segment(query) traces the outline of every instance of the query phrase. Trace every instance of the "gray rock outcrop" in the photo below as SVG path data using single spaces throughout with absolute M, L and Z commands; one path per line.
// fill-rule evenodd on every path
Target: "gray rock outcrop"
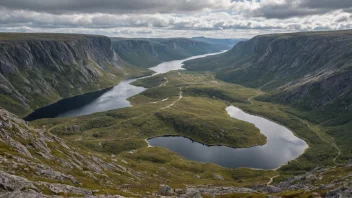
M 173 189 L 168 186 L 169 185 L 164 185 L 160 190 L 160 195 L 166 196 L 170 196 L 174 193 Z

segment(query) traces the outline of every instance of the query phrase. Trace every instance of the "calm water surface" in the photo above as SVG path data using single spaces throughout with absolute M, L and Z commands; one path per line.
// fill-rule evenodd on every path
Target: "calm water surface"
M 298 138 L 288 129 L 276 123 L 261 117 L 248 114 L 240 109 L 230 105 L 226 110 L 231 117 L 248 122 L 253 123 L 267 138 L 267 144 L 249 148 L 239 148 L 237 149 L 224 146 L 207 146 L 183 137 L 158 137 L 147 140 L 151 146 L 159 146 L 167 148 L 179 154 L 187 159 L 202 162 L 209 162 L 217 164 L 224 167 L 235 168 L 242 167 L 246 167 L 262 169 L 275 169 L 296 158 L 303 153 L 308 146 L 305 141 Z

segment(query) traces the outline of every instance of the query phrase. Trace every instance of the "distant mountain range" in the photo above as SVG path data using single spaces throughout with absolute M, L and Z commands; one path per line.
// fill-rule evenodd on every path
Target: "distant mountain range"
M 225 39 L 214 38 L 198 37 L 193 37 L 190 39 L 197 41 L 207 42 L 207 43 L 223 45 L 228 47 L 228 49 L 230 49 L 239 42 L 244 41 L 249 39 L 240 38 L 236 39 L 229 39 L 225 38 Z
M 186 38 L 168 38 L 164 39 L 156 38 L 134 38 L 130 39 L 126 38 L 111 38 L 113 47 L 115 51 L 121 58 L 130 63 L 142 67 L 149 67 L 154 66 L 162 62 L 174 60 L 179 59 L 183 59 L 192 56 L 215 52 L 230 49 L 236 42 L 236 40 L 228 39 L 212 39 L 201 37 L 200 37 L 190 39 Z

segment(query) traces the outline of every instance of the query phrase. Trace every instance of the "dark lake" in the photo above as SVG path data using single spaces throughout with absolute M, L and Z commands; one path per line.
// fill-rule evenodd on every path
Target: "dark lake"
M 268 143 L 262 146 L 257 146 L 249 148 L 234 148 L 223 146 L 209 146 L 196 142 L 184 137 L 158 137 L 147 140 L 151 146 L 157 146 L 164 147 L 179 154 L 187 159 L 202 162 L 209 162 L 217 164 L 221 166 L 230 168 L 247 167 L 261 169 L 275 169 L 296 158 L 303 153 L 308 146 L 305 141 L 298 138 L 288 129 L 276 123 L 261 117 L 248 114 L 240 109 L 230 105 L 226 110 L 231 117 L 248 122 L 253 123 L 267 138 Z

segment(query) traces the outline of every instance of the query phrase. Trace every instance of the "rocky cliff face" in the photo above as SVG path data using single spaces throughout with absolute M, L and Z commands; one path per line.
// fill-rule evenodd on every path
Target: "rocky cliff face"
M 125 60 L 139 66 L 150 67 L 158 64 L 162 61 L 158 59 L 158 53 L 154 47 L 149 41 L 145 40 L 114 40 L 113 38 L 112 42 L 115 52 L 121 54 L 121 57 Z
M 169 61 L 179 59 L 183 59 L 192 56 L 220 51 L 229 47 L 226 45 L 213 43 L 209 43 L 201 41 L 196 41 L 191 39 L 181 38 L 159 39 L 126 39 L 112 38 L 113 48 L 121 57 L 123 59 L 135 65 L 143 67 L 149 67 L 154 66 L 160 63 L 165 61 Z
M 352 31 L 339 31 L 335 32 L 323 32 L 301 33 L 258 36 L 248 41 L 239 43 L 233 48 L 225 54 L 204 59 L 191 61 L 186 64 L 186 68 L 192 70 L 216 70 L 218 78 L 231 82 L 262 89 L 272 91 L 272 95 L 265 99 L 292 105 L 307 111 L 319 111 L 324 114 L 330 114 L 324 118 L 322 117 L 314 121 L 321 122 L 334 118 L 340 114 L 351 114 L 352 84 L 351 78 L 352 66 Z
M 62 98 L 108 87 L 113 85 L 119 81 L 124 74 L 118 57 L 112 49 L 111 43 L 109 38 L 101 36 L 81 35 L 49 34 L 8 34 L 4 33 L 0 35 L 0 93 L 1 97 L 0 101 L 3 106 L 16 113 L 23 115 L 34 109 L 48 104 Z

